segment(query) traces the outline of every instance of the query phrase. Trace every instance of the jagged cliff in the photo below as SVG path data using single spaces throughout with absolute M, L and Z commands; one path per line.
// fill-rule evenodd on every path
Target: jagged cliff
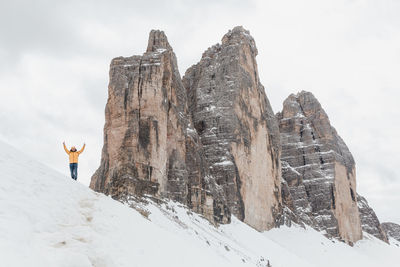
M 188 111 L 186 93 L 185 89 L 182 84 L 175 55 L 163 31 L 151 31 L 146 52 L 141 56 L 119 57 L 112 60 L 110 70 L 109 94 L 105 112 L 104 143 L 102 154 L 101 165 L 92 178 L 90 187 L 95 190 L 106 193 L 117 199 L 124 199 L 145 194 L 170 198 L 185 204 L 194 210 L 203 214 L 212 221 L 221 222 L 228 222 L 230 218 L 229 210 L 226 204 L 225 197 L 213 178 L 209 174 L 202 147 Z
M 147 51 L 143 55 L 126 58 L 120 57 L 113 60 L 110 67 L 109 97 L 106 108 L 106 121 L 104 129 L 104 143 L 101 165 L 92 178 L 90 187 L 119 199 L 146 194 L 170 198 L 185 204 L 213 221 L 224 223 L 229 222 L 231 212 L 240 219 L 259 230 L 266 230 L 275 226 L 282 209 L 280 187 L 280 153 L 278 125 L 259 79 L 256 61 L 257 50 L 253 38 L 241 27 L 236 27 L 222 38 L 222 44 L 214 46 L 205 52 L 200 62 L 187 71 L 182 83 L 178 70 L 175 55 L 163 32 L 151 31 Z
M 311 93 L 302 91 L 296 95 L 292 94 L 284 102 L 282 112 L 277 114 L 280 129 L 282 152 L 281 160 L 282 164 L 282 176 L 289 186 L 290 198 L 293 203 L 294 211 L 304 222 L 319 230 L 325 230 L 328 236 L 337 237 L 349 243 L 354 242 L 362 238 L 361 224 L 357 205 L 355 163 L 349 150 L 334 128 L 330 124 L 328 117 L 318 101 Z
M 113 59 L 110 66 L 109 94 L 105 112 L 104 141 L 100 166 L 92 178 L 90 187 L 122 201 L 147 195 L 175 200 L 202 214 L 213 223 L 229 223 L 232 214 L 261 232 L 285 223 L 308 224 L 316 229 L 325 231 L 327 236 L 338 238 L 350 244 L 362 238 L 362 230 L 388 242 L 377 217 L 364 198 L 357 194 L 355 164 L 354 160 L 346 145 L 331 125 L 327 115 L 316 98 L 311 93 L 303 92 L 288 97 L 283 104 L 283 110 L 275 116 L 259 78 L 256 57 L 258 52 L 254 40 L 243 27 L 236 27 L 223 36 L 221 44 L 214 45 L 204 52 L 200 61 L 188 69 L 182 79 L 178 70 L 176 57 L 163 31 L 151 31 L 146 52 L 142 56 L 120 57 Z
M 254 40 L 247 31 L 240 27 L 235 27 L 222 38 L 222 43 L 213 46 L 203 53 L 200 62 L 187 70 L 183 79 L 187 91 L 189 102 L 189 109 L 192 115 L 194 124 L 204 148 L 205 154 L 210 165 L 210 173 L 215 177 L 218 184 L 222 186 L 232 213 L 240 219 L 259 230 L 267 230 L 276 225 L 276 219 L 281 210 L 280 187 L 280 163 L 279 132 L 278 125 L 259 79 L 256 60 L 257 50 Z

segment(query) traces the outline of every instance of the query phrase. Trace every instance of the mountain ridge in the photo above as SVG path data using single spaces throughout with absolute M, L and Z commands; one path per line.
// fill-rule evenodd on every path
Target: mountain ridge
M 355 162 L 345 143 L 330 123 L 328 116 L 312 93 L 302 91 L 296 95 L 292 94 L 285 100 L 283 110 L 275 115 L 259 78 L 256 58 L 258 51 L 253 36 L 241 26 L 237 26 L 223 36 L 220 43 L 206 49 L 199 62 L 191 66 L 181 79 L 176 61 L 176 56 L 163 31 L 155 30 L 150 31 L 147 51 L 141 56 L 113 58 L 110 68 L 109 96 L 106 107 L 106 118 L 101 165 L 92 178 L 90 188 L 124 202 L 147 195 L 159 198 L 165 197 L 179 202 L 205 217 L 215 225 L 230 223 L 232 215 L 256 229 L 262 231 L 294 223 L 308 225 L 319 231 L 325 231 L 327 236 L 339 239 L 351 245 L 363 238 L 363 230 L 388 243 L 387 238 L 374 211 L 357 193 Z

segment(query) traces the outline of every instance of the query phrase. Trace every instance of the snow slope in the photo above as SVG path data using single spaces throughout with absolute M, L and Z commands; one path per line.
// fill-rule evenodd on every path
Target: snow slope
M 397 266 L 396 261 L 400 248 L 394 244 L 390 246 L 370 236 L 358 243 L 353 248 L 339 242 L 326 239 L 322 234 L 311 229 L 305 229 L 298 227 L 276 229 L 263 233 L 258 232 L 234 218 L 232 223 L 215 228 L 200 216 L 192 213 L 179 204 L 171 202 L 155 203 L 150 200 L 148 204 L 130 203 L 135 206 L 136 210 L 95 192 L 34 160 L 0 141 L 0 169 L 1 173 L 0 186 L 0 266 L 8 267 L 19 266 L 113 267 L 140 266 L 267 266 L 268 260 L 272 266 L 364 266 Z

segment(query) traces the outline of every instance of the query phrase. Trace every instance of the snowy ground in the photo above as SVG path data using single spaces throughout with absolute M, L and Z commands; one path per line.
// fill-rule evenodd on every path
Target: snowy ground
M 322 234 L 311 229 L 304 229 L 297 227 L 276 229 L 263 233 L 258 232 L 234 218 L 232 223 L 215 228 L 200 216 L 192 213 L 179 204 L 170 202 L 159 204 L 150 202 L 146 205 L 140 205 L 141 213 L 108 197 L 94 192 L 84 186 L 33 160 L 3 143 L 0 143 L 0 168 L 1 172 L 0 191 L 0 265 L 8 267 L 19 266 L 85 267 L 168 266 L 266 266 L 268 261 L 274 267 L 287 266 L 363 266 L 398 266 L 399 243 L 388 245 L 370 236 L 359 242 L 353 247 L 326 239 Z

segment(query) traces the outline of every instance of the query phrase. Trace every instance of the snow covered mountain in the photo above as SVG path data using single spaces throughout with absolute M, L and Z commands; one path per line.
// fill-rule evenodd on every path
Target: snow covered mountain
M 342 242 L 325 238 L 323 234 L 310 228 L 305 229 L 295 226 L 290 228 L 284 227 L 260 233 L 234 217 L 230 224 L 215 227 L 202 217 L 188 210 L 180 204 L 169 201 L 156 203 L 149 198 L 147 204 L 132 202 L 130 207 L 93 191 L 27 156 L 1 141 L 0 167 L 1 171 L 0 194 L 0 266 L 8 267 L 21 266 L 83 267 L 90 266 L 102 267 L 145 266 L 269 266 L 348 266 L 397 266 L 397 262 L 400 243 L 393 239 L 389 245 L 364 232 L 364 238 L 351 247 Z

